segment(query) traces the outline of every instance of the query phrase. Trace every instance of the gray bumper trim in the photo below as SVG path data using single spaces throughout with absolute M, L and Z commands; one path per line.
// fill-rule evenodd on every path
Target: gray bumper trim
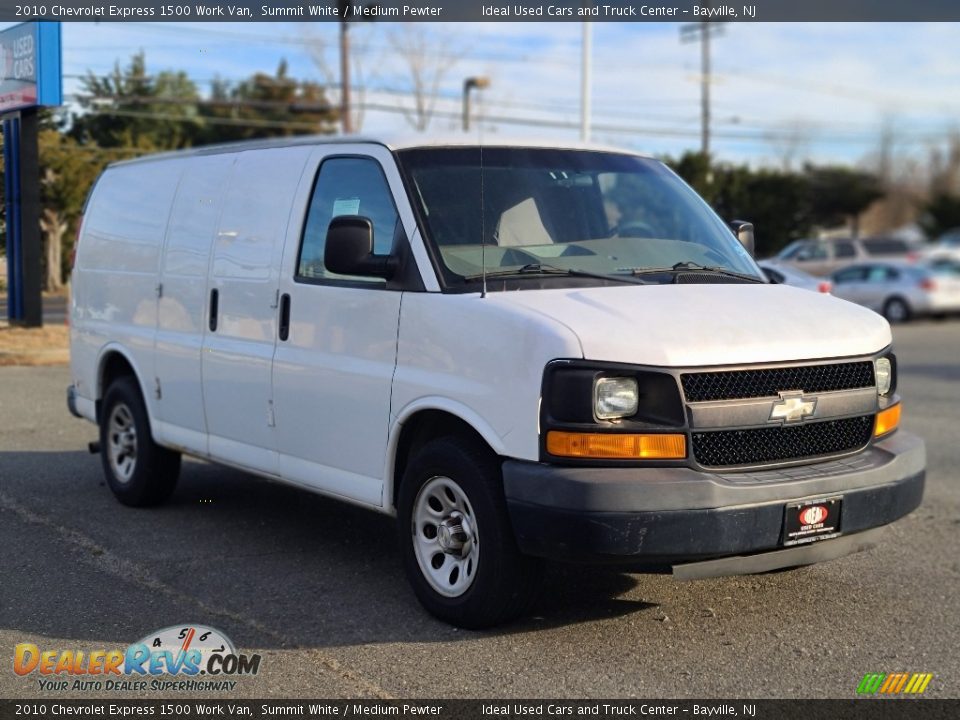
M 673 566 L 673 576 L 680 580 L 689 580 L 767 572 L 778 569 L 812 564 L 835 559 L 875 547 L 885 532 L 885 527 L 880 527 L 851 535 L 781 550 L 764 552 L 753 555 L 728 557 Z
M 70 413 L 77 418 L 81 418 L 83 417 L 77 409 L 76 400 L 76 389 L 74 385 L 70 385 L 67 389 L 67 406 Z
M 804 466 L 774 474 L 770 471 L 712 473 L 685 468 L 613 468 L 569 467 L 510 460 L 503 462 L 504 489 L 508 500 L 550 508 L 590 512 L 619 512 L 706 509 L 788 500 L 854 490 L 897 481 L 924 472 L 926 462 L 924 442 L 915 435 L 899 430 L 887 439 L 877 443 L 856 456 L 856 463 L 843 459 Z

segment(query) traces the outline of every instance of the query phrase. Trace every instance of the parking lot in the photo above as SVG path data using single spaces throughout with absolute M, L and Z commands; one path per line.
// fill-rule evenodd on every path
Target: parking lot
M 773 574 L 680 583 L 668 577 L 630 574 L 610 568 L 552 566 L 534 616 L 495 631 L 478 633 L 452 629 L 424 614 L 403 577 L 391 519 L 231 470 L 190 460 L 171 503 L 153 511 L 120 507 L 104 484 L 99 458 L 86 452 L 96 427 L 70 417 L 63 402 L 68 368 L 0 368 L 0 652 L 10 658 L 17 643 L 31 641 L 46 649 L 120 649 L 160 628 L 190 622 L 221 628 L 243 651 L 263 654 L 259 675 L 241 680 L 233 697 L 851 697 L 865 672 L 933 672 L 927 696 L 960 697 L 960 480 L 960 321 L 917 323 L 895 329 L 905 427 L 927 438 L 928 484 L 922 508 L 890 528 L 878 549 L 818 566 Z M 7 663 L 0 671 L 0 697 L 44 697 L 35 677 L 16 677 Z M 86 697 L 83 692 L 66 692 L 58 697 Z

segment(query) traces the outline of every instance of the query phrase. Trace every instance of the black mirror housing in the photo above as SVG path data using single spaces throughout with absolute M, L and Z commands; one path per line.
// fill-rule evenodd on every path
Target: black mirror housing
M 351 215 L 345 215 L 332 218 L 327 231 L 324 253 L 324 264 L 327 270 L 335 274 L 378 277 L 390 280 L 395 272 L 398 264 L 396 258 L 390 255 L 377 256 L 373 254 L 374 231 L 372 221 L 366 217 Z
M 734 220 L 729 223 L 732 230 L 741 244 L 747 251 L 751 257 L 755 256 L 754 228 L 753 224 L 747 221 L 739 220 Z

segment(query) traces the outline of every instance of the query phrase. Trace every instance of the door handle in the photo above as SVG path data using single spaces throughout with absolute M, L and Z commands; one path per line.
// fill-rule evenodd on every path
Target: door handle
M 210 332 L 216 332 L 218 321 L 218 308 L 219 294 L 218 289 L 215 288 L 210 291 L 209 314 L 208 324 Z
M 285 341 L 289 338 L 290 318 L 290 295 L 285 293 L 280 297 L 280 307 L 278 333 L 280 341 Z

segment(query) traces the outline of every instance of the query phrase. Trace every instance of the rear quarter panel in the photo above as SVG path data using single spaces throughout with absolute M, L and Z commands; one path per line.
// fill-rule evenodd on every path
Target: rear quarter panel
M 71 367 L 78 396 L 90 400 L 98 399 L 99 361 L 109 344 L 123 351 L 143 382 L 152 372 L 153 345 L 157 314 L 157 291 L 159 259 L 171 205 L 183 166 L 181 159 L 108 168 L 98 181 L 86 209 L 72 278 L 73 296 L 71 307 Z M 144 391 L 145 400 L 152 412 L 152 393 Z

